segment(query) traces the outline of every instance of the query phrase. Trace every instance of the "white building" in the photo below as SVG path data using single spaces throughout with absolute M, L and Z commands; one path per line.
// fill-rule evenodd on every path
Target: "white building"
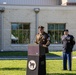
M 73 5 L 71 6 L 76 5 L 76 0 L 62 0 L 62 5 Z
M 26 51 L 28 46 L 28 44 L 33 43 L 34 43 L 36 32 L 37 34 L 37 29 L 38 25 L 43 25 L 45 27 L 45 31 L 50 34 L 51 42 L 50 47 L 49 45 L 49 50 L 62 50 L 61 37 L 63 34 L 63 30 L 65 29 L 69 29 L 70 34 L 74 35 L 74 36 L 76 40 L 76 32 L 75 34 L 76 30 L 76 8 L 75 3 L 76 5 L 76 0 L 0 0 L 0 52 L 1 50 L 6 51 Z M 73 48 L 76 49 L 76 46 Z M 72 1 L 74 2 L 71 2 Z

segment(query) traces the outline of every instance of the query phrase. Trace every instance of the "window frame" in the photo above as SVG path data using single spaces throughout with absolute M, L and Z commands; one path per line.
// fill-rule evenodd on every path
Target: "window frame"
M 26 45 L 30 44 L 30 35 L 31 37 L 30 30 L 31 30 L 30 27 L 31 24 L 27 22 L 11 22 L 11 28 L 10 41 L 11 45 L 16 46 L 20 46 L 23 45 L 21 46 Z M 28 44 L 26 43 L 22 43 L 22 44 L 18 42 L 18 45 L 16 42 L 15 44 L 11 42 L 11 38 L 12 30 L 12 24 L 23 24 L 21 25 L 26 24 L 30 25 L 29 26 L 29 35 L 30 33 L 29 38 L 29 43 Z M 19 28 L 19 27 L 18 26 L 18 28 Z M 19 31 L 18 30 L 18 32 L 19 32 Z
M 53 24 L 55 26 L 57 24 L 58 24 L 58 30 L 59 30 L 59 26 L 60 24 L 64 25 L 64 29 L 66 29 L 66 23 L 51 23 L 47 23 L 47 32 L 49 32 L 50 31 L 48 27 L 50 27 L 48 26 Z M 54 26 L 54 30 L 50 30 L 53 31 L 54 31 L 54 35 L 55 35 L 55 31 L 56 31 Z M 53 44 L 57 44 L 55 45 L 60 44 L 62 43 L 60 43 L 50 43 Z M 59 39 L 59 31 L 58 32 L 58 41 Z M 55 42 L 55 37 L 54 40 Z M 64 30 L 63 29 L 63 31 L 64 31 Z

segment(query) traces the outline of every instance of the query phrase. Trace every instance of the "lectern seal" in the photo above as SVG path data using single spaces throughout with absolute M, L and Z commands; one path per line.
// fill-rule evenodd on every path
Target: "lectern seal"
M 36 62 L 34 60 L 30 60 L 28 63 L 28 68 L 31 70 L 35 70 L 36 68 Z

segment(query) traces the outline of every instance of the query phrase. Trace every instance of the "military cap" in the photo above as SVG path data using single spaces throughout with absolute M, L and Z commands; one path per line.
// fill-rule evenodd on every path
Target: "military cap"
M 65 28 L 64 32 L 67 31 L 68 32 L 70 30 L 66 29 Z
M 38 28 L 43 28 L 41 29 L 45 28 L 43 26 L 39 26 Z

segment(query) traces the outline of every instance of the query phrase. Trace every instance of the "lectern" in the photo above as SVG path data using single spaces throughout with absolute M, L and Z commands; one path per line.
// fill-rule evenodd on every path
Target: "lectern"
M 28 56 L 27 67 L 27 71 L 26 75 L 46 75 L 46 66 L 45 53 L 45 48 L 41 46 L 38 44 L 29 44 L 28 47 Z

